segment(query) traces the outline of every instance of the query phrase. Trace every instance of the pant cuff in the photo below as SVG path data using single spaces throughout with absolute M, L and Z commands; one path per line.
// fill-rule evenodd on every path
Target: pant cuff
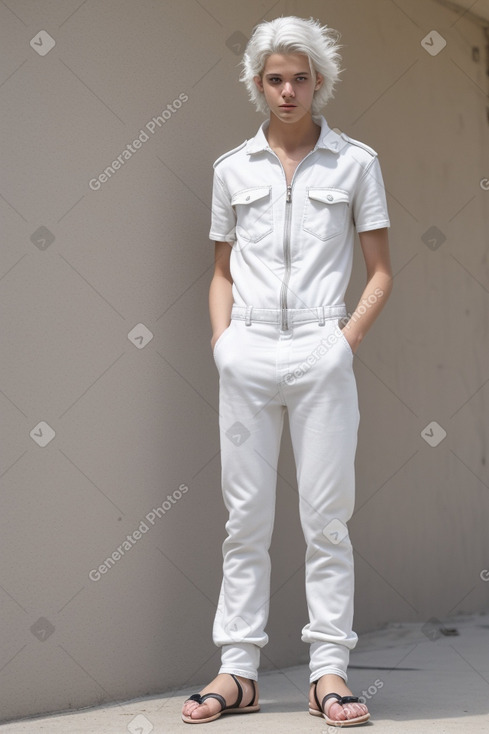
M 257 671 L 253 671 L 238 669 L 231 666 L 222 666 L 219 670 L 219 674 L 224 673 L 232 674 L 256 681 L 258 680 L 258 675 Z
M 258 669 L 260 657 L 260 649 L 257 645 L 249 643 L 236 643 L 234 644 L 226 644 L 221 647 L 221 662 L 220 673 L 231 673 L 254 680 L 258 680 Z
M 330 666 L 326 666 L 310 674 L 310 683 L 312 683 L 320 678 L 324 675 L 329 674 L 334 674 L 339 676 L 343 678 L 346 684 L 348 682 L 348 678 L 347 673 L 339 668 L 334 667 Z

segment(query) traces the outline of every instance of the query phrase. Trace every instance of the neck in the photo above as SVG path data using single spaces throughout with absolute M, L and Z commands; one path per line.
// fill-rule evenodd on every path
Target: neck
M 273 114 L 271 114 L 268 127 L 265 132 L 268 142 L 272 148 L 279 148 L 285 151 L 293 151 L 299 148 L 308 147 L 314 147 L 318 139 L 320 130 L 320 126 L 313 121 L 310 113 L 306 115 L 295 123 L 284 123 Z

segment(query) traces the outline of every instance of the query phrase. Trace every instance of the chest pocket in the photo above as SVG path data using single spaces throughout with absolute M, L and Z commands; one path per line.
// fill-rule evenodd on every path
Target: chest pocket
M 239 238 L 245 241 L 253 242 L 257 242 L 269 234 L 273 231 L 273 212 L 271 196 L 271 186 L 251 188 L 239 191 L 232 196 L 231 203 L 235 209 L 237 218 L 236 225 L 236 232 Z
M 350 200 L 348 192 L 344 190 L 324 187 L 312 188 L 307 189 L 303 219 L 303 229 L 323 241 L 342 234 L 346 227 Z

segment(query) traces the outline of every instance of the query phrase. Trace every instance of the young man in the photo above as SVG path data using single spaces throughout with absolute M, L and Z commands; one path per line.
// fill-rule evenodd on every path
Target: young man
M 262 23 L 256 28 L 245 52 L 242 77 L 257 108 L 270 116 L 253 138 L 215 161 L 211 237 L 215 242 L 215 270 L 210 289 L 211 344 L 220 379 L 220 424 L 223 498 L 229 513 L 223 550 L 223 579 L 213 632 L 214 643 L 221 648 L 221 667 L 215 680 L 184 703 L 182 719 L 189 724 L 212 721 L 224 713 L 249 713 L 259 710 L 256 682 L 260 650 L 269 640 L 265 630 L 269 606 L 270 561 L 268 552 L 274 520 L 276 472 L 284 414 L 287 410 L 297 472 L 301 522 L 306 542 L 306 592 L 309 620 L 302 630 L 302 640 L 310 644 L 310 677 L 309 712 L 336 726 L 365 723 L 371 714 L 346 685 L 349 653 L 359 639 L 353 630 L 353 555 L 347 527 L 354 505 L 354 465 L 359 417 L 353 355 L 386 302 L 392 286 L 387 229 L 390 225 L 381 171 L 375 150 L 331 129 L 318 112 L 332 95 L 339 73 L 337 35 L 314 20 L 288 17 Z M 345 326 L 340 325 L 346 314 L 344 298 L 351 272 L 356 228 L 366 265 L 367 282 L 357 307 Z

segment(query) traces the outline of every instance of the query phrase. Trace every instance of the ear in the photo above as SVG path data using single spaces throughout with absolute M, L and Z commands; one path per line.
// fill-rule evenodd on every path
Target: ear
M 324 81 L 324 77 L 320 74 L 316 72 L 316 76 L 315 91 L 317 91 L 322 85 Z
M 262 79 L 259 75 L 253 77 L 255 84 L 260 92 L 263 92 L 264 90 Z

